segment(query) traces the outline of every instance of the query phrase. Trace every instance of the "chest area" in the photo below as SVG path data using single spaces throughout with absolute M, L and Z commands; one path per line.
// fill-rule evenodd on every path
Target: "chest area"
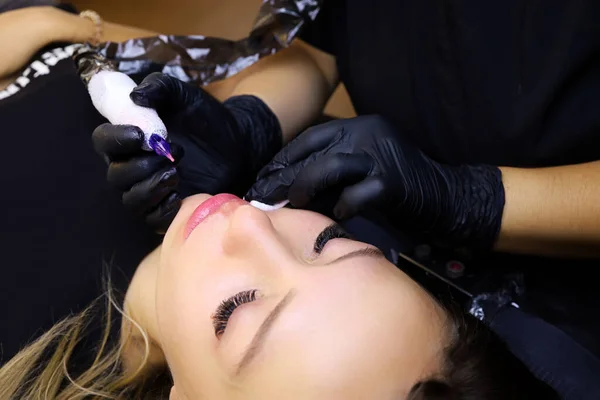
M 23 70 L 13 76 L 0 79 L 0 102 L 11 98 L 23 96 L 21 94 L 35 90 L 51 81 L 74 75 L 75 71 L 74 63 L 71 58 L 78 45 L 64 45 L 55 47 L 49 47 L 42 50 L 25 66 Z
M 338 61 L 341 76 L 359 114 L 381 114 L 414 138 L 420 146 L 432 154 L 448 161 L 483 161 L 491 157 L 516 164 L 533 155 L 540 160 L 557 154 L 563 144 L 576 147 L 586 141 L 581 139 L 597 127 L 590 101 L 595 90 L 600 96 L 600 86 L 594 83 L 594 72 L 598 77 L 599 31 L 593 18 L 600 18 L 600 5 L 590 1 L 552 3 L 514 0 L 481 2 L 474 1 L 399 0 L 395 2 L 373 1 L 368 8 L 348 7 L 344 42 L 340 42 Z M 566 121 L 575 118 L 582 123 L 566 137 Z M 474 160 L 474 153 L 481 155 L 480 160 Z
M 346 14 L 347 25 L 344 31 L 345 37 L 340 46 L 340 68 L 342 77 L 356 98 L 357 107 L 366 111 L 385 108 L 387 103 L 401 104 L 401 109 L 435 92 L 436 98 L 428 98 L 429 104 L 445 101 L 457 103 L 468 96 L 488 97 L 486 93 L 494 93 L 495 100 L 490 99 L 496 107 L 505 104 L 522 90 L 523 71 L 525 27 L 528 11 L 526 3 L 515 0 L 482 2 L 470 1 L 413 0 L 381 1 L 376 0 L 367 7 L 348 7 Z

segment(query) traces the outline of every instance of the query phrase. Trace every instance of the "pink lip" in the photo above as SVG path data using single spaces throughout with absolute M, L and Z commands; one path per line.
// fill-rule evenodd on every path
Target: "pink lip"
M 224 204 L 234 201 L 245 204 L 247 203 L 235 195 L 229 194 L 218 194 L 202 202 L 194 211 L 188 220 L 185 230 L 185 238 L 189 237 L 189 236 L 196 227 L 210 216 L 218 212 Z

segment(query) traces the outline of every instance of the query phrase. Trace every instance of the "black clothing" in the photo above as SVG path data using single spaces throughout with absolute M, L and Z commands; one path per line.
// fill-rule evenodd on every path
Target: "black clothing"
M 95 110 L 70 57 L 73 49 L 67 45 L 56 45 L 40 52 L 17 80 L 5 90 L 0 90 L 0 117 L 4 151 L 0 158 L 2 225 L 0 239 L 0 249 L 2 256 L 2 277 L 0 284 L 0 364 L 6 362 L 23 346 L 69 314 L 81 310 L 102 293 L 102 277 L 107 265 L 112 271 L 115 286 L 122 293 L 141 259 L 159 244 L 159 237 L 150 232 L 141 220 L 136 222 L 129 212 L 123 208 L 119 194 L 106 184 L 106 166 L 93 149 L 91 135 L 94 128 L 105 120 Z
M 563 2 L 504 0 L 462 2 L 427 0 L 326 0 L 318 19 L 300 36 L 306 41 L 336 56 L 339 72 L 358 114 L 379 114 L 391 122 L 399 132 L 408 133 L 425 153 L 441 163 L 484 163 L 499 166 L 532 167 L 578 163 L 600 159 L 600 117 L 596 102 L 600 95 L 600 2 L 589 0 Z

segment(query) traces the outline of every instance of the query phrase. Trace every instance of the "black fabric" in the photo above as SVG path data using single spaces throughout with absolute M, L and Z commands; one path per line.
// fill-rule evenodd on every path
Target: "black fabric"
M 66 45 L 56 45 L 40 52 L 15 83 L 0 92 L 0 120 L 4 151 L 0 160 L 2 225 L 0 231 L 1 270 L 0 291 L 0 364 L 6 362 L 25 344 L 71 313 L 79 311 L 102 293 L 103 264 L 109 264 L 117 291 L 123 292 L 140 260 L 159 243 L 159 237 L 149 232 L 142 221 L 135 221 L 120 203 L 120 195 L 106 184 L 106 165 L 95 153 L 91 141 L 92 130 L 104 120 L 95 110 L 69 56 L 71 49 Z
M 0 13 L 23 8 L 37 6 L 47 6 L 56 4 L 54 0 L 0 0 Z
M 321 15 L 301 36 L 306 41 L 336 56 L 341 78 L 345 84 L 358 114 L 380 114 L 393 123 L 398 130 L 409 133 L 425 153 L 438 161 L 450 163 L 486 163 L 501 166 L 534 167 L 584 162 L 600 159 L 600 116 L 596 105 L 600 92 L 600 3 L 594 0 L 548 1 L 493 0 L 483 2 L 450 0 L 325 0 Z
M 553 387 L 566 400 L 596 400 L 600 398 L 600 383 L 597 378 L 600 371 L 600 360 L 559 329 L 538 318 L 513 307 L 506 307 L 490 321 L 490 327 L 507 343 L 509 347 L 528 367 L 537 377 Z

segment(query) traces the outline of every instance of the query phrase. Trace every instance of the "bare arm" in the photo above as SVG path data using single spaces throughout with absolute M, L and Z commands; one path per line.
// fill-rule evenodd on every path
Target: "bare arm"
M 339 81 L 335 58 L 312 47 L 296 39 L 290 47 L 261 60 L 254 65 L 234 76 L 223 81 L 208 86 L 206 89 L 222 101 L 231 96 L 247 94 L 259 97 L 268 105 L 278 118 L 283 131 L 284 143 L 288 142 L 316 119 L 321 113 L 327 101 L 336 87 Z
M 88 41 L 94 37 L 95 33 L 95 25 L 88 19 L 82 18 L 75 14 L 65 12 L 53 7 L 52 12 L 57 15 L 53 17 L 55 24 L 54 29 L 55 31 L 54 36 L 60 36 L 53 41 L 64 41 L 76 43 L 80 43 Z M 156 36 L 157 33 L 143 29 L 109 22 L 105 21 L 103 25 L 103 36 L 102 41 L 121 42 L 135 38 Z
M 31 59 L 35 52 L 47 44 L 49 39 L 48 35 L 52 28 L 52 23 L 49 19 L 43 18 L 44 13 L 42 10 L 49 7 L 29 7 L 31 8 L 18 9 L 0 14 L 0 78 L 5 78 L 12 75 L 23 67 L 27 61 Z
M 95 35 L 95 26 L 90 20 L 81 18 L 77 15 L 52 7 L 30 7 L 11 11 L 0 14 L 0 78 L 7 78 L 22 69 L 38 50 L 53 42 L 66 42 L 79 43 L 93 40 Z M 157 35 L 155 33 L 141 29 L 105 22 L 103 39 L 107 41 L 124 41 L 132 38 Z
M 506 199 L 501 231 L 496 248 L 503 251 L 560 256 L 600 256 L 600 180 L 600 161 L 585 164 L 535 169 L 501 168 L 505 187 Z

